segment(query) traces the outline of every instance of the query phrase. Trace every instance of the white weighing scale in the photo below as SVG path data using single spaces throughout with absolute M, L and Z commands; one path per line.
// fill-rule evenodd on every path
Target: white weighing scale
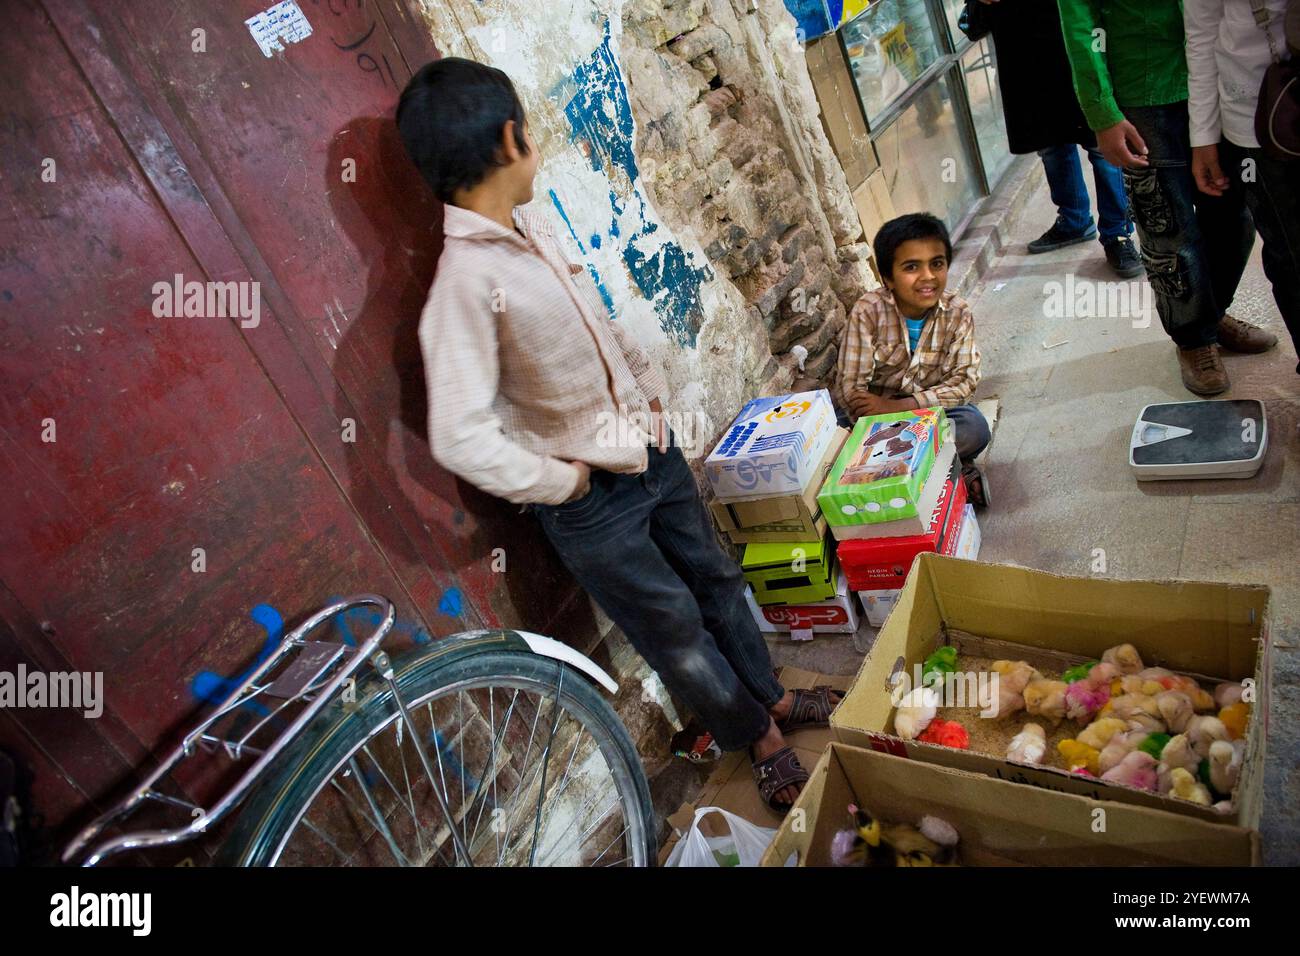
M 1258 400 L 1204 400 L 1150 405 L 1143 408 L 1135 424 L 1131 437 L 1129 463 L 1138 480 L 1245 478 L 1254 476 L 1261 467 L 1267 447 L 1267 430 L 1264 405 Z

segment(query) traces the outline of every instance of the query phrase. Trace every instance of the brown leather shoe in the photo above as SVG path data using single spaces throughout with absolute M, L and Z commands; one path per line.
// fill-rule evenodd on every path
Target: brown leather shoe
M 1219 323 L 1217 333 L 1219 345 L 1223 348 L 1240 353 L 1262 353 L 1274 347 L 1278 341 L 1277 336 L 1255 325 L 1225 314 Z
M 1188 390 L 1199 395 L 1212 395 L 1221 393 L 1229 388 L 1228 376 L 1220 358 L 1218 345 L 1207 345 L 1197 349 L 1177 349 L 1183 383 Z

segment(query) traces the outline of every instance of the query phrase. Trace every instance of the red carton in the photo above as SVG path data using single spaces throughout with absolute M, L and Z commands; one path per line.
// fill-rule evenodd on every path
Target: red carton
M 960 533 L 967 496 L 965 486 L 959 475 L 950 475 L 939 501 L 931 515 L 929 532 L 925 535 L 840 541 L 837 548 L 838 560 L 853 591 L 870 591 L 902 588 L 915 557 L 924 551 L 952 556 L 955 552 Z

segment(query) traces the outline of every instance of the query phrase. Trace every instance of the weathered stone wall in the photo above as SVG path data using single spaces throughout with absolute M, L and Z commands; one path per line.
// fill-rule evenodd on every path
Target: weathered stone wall
M 623 62 L 637 124 L 636 149 L 649 190 L 661 215 L 682 234 L 698 241 L 712 264 L 733 283 L 745 300 L 748 323 L 762 327 L 780 367 L 769 363 L 763 384 L 773 391 L 792 379 L 798 388 L 827 384 L 836 356 L 836 342 L 847 310 L 872 280 L 865 261 L 869 254 L 841 167 L 824 134 L 794 23 L 779 0 L 675 0 L 633 0 L 624 7 Z M 797 345 L 804 349 L 802 371 L 791 352 Z

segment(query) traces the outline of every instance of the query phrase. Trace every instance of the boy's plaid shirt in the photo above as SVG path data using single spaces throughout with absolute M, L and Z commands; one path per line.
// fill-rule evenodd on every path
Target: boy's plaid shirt
M 943 294 L 923 327 L 915 355 L 911 352 L 905 323 L 890 292 L 883 288 L 866 292 L 852 308 L 841 339 L 837 365 L 836 397 L 844 410 L 848 410 L 848 396 L 855 391 L 866 390 L 888 397 L 914 396 L 921 407 L 964 405 L 979 382 L 980 353 L 974 341 L 973 315 L 967 302 L 949 291 Z

